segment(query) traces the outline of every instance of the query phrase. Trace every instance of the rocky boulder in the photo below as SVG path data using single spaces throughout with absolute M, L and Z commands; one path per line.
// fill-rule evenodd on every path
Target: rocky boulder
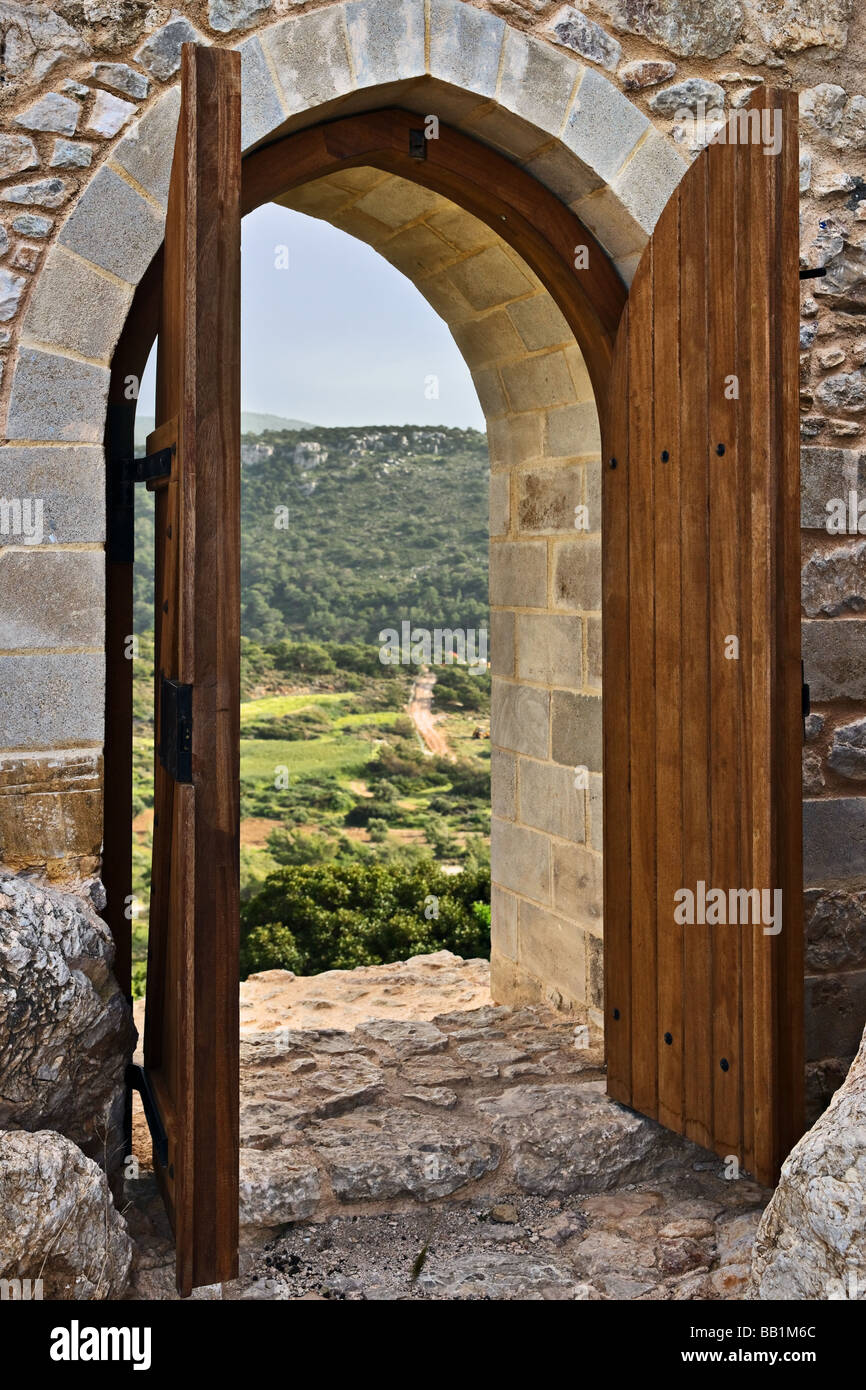
M 19 1282 L 4 1285 L 8 1296 L 66 1300 L 96 1300 L 120 1297 L 126 1288 L 132 1249 L 125 1223 L 113 1203 L 104 1172 L 69 1140 L 48 1130 L 35 1133 L 0 1133 L 0 1280 Z
M 110 1171 L 120 1161 L 124 1096 L 124 1072 L 134 1045 L 135 1032 L 130 1011 L 111 972 L 115 951 L 109 929 L 86 899 L 44 887 L 29 880 L 0 876 L 0 1129 L 30 1131 L 49 1128 L 65 1135 Z
M 811 1130 L 799 1141 L 783 1165 L 780 1182 L 762 1218 L 754 1246 L 748 1297 L 760 1300 L 828 1300 L 866 1299 L 866 1034 L 843 1084 Z

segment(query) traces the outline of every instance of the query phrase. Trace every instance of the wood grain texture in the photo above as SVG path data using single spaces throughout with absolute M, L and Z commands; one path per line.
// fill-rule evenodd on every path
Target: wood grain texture
M 239 962 L 240 286 L 240 65 L 237 53 L 184 45 L 182 99 L 166 223 L 157 383 L 157 428 L 149 442 L 155 448 L 177 441 L 171 479 L 156 490 L 157 674 L 192 686 L 192 784 L 178 784 L 156 761 L 154 854 L 144 1060 L 158 1095 L 169 1139 L 168 1163 L 156 1171 L 175 1230 L 179 1291 L 232 1278 L 237 1272 L 238 1205 Z M 157 691 L 157 746 L 163 735 Z
M 635 277 L 614 353 L 615 372 L 606 439 L 626 454 L 628 489 L 606 472 L 605 542 L 619 564 L 616 578 L 606 557 L 603 612 L 606 705 L 612 678 L 627 685 L 627 717 L 617 702 L 605 714 L 605 962 L 607 987 L 629 1002 L 628 1028 L 609 1021 L 610 1093 L 771 1182 L 803 1128 L 802 871 L 800 839 L 799 508 L 797 381 L 796 113 L 792 95 L 769 90 L 754 97 L 752 106 L 784 112 L 783 155 L 767 155 L 760 144 L 714 144 L 699 156 L 660 218 Z M 674 893 L 703 885 L 723 892 L 717 921 L 674 923 Z M 754 890 L 784 897 L 783 931 L 768 934 Z M 629 988 L 622 980 L 630 957 Z

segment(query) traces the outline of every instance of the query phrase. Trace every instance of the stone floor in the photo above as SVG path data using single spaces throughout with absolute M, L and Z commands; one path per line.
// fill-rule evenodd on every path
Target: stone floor
M 316 977 L 316 992 L 335 1006 L 316 1009 L 316 1019 L 339 1017 L 338 1002 L 354 991 L 349 1028 L 297 1026 L 297 1014 L 278 1008 L 279 991 L 295 982 L 272 971 L 243 987 L 256 1001 L 258 1028 L 246 1023 L 241 1041 L 241 1279 L 195 1296 L 239 1299 L 721 1299 L 742 1297 L 756 1224 L 770 1194 L 745 1177 L 727 1180 L 721 1160 L 605 1097 L 601 1047 L 582 1022 L 535 1007 L 511 1009 L 478 1002 L 482 965 L 441 953 L 396 966 Z M 128 1184 L 127 1218 L 137 1245 L 129 1298 L 173 1298 L 173 1250 L 152 1176 L 143 1164 L 141 1176 Z M 437 975 L 449 1007 L 435 1014 Z M 147 1143 L 139 1130 L 135 1152 L 143 1157 Z M 427 1017 L 395 1016 L 420 1007 Z M 383 978 L 394 988 L 382 996 Z

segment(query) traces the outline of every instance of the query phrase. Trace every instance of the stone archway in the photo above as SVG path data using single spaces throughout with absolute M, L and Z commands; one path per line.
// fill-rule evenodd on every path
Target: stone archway
M 585 364 L 551 297 L 502 240 L 463 214 L 394 178 L 355 174 L 309 185 L 296 203 L 369 240 L 414 280 L 450 325 L 476 379 L 489 424 L 493 459 L 493 598 L 498 637 L 494 778 L 497 990 L 503 999 L 544 998 L 567 1007 L 600 1005 L 600 800 L 599 518 L 588 536 L 575 539 L 568 509 L 592 500 L 599 483 L 597 418 Z M 271 25 L 242 43 L 244 146 L 251 150 L 313 123 L 394 103 L 425 116 L 430 113 L 508 157 L 579 214 L 628 282 L 648 232 L 686 166 L 649 123 L 601 74 L 457 0 L 340 5 Z M 179 95 L 175 88 L 163 94 L 120 143 L 83 193 L 61 230 L 27 309 L 10 396 L 7 432 L 23 468 L 40 466 L 59 495 L 62 476 L 85 470 L 92 503 L 88 520 L 58 553 L 35 547 L 21 564 L 20 602 L 35 610 L 40 589 L 59 580 L 87 615 L 74 647 L 48 623 L 36 650 L 16 658 L 30 711 L 47 700 L 64 709 L 64 727 L 45 742 L 45 725 L 24 707 L 15 711 L 16 747 L 37 760 L 49 750 L 61 777 L 78 775 L 82 747 L 95 760 L 102 745 L 103 658 L 98 633 L 102 536 L 100 444 L 103 438 L 112 357 L 138 284 L 160 246 Z M 54 824 L 30 851 L 44 860 L 69 858 L 76 825 L 67 818 L 59 854 Z M 576 798 L 571 789 L 575 763 L 591 772 L 590 786 Z M 553 734 L 557 716 L 583 731 L 578 741 Z

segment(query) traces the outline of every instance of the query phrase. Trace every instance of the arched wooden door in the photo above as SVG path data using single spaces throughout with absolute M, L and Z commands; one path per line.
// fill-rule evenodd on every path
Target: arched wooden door
M 771 1182 L 803 1127 L 803 1023 L 798 386 L 798 227 L 796 97 L 770 89 L 727 123 L 725 141 L 703 150 L 664 210 L 637 270 L 616 342 L 603 465 L 605 1019 L 609 1094 Z

